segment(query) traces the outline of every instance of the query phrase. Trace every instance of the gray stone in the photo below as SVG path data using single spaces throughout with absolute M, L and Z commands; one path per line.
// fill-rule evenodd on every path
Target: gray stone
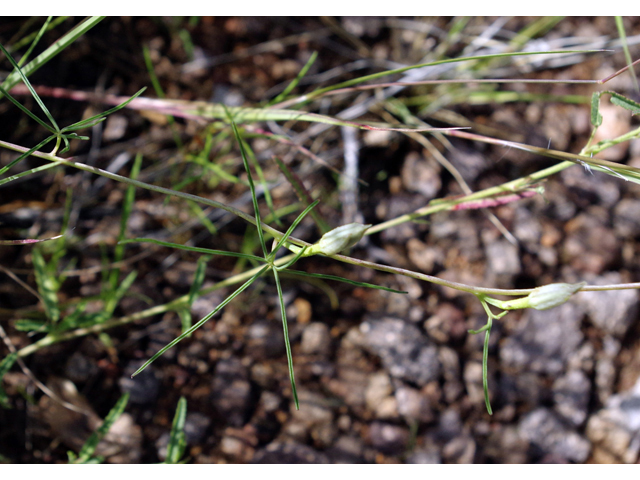
M 540 311 L 529 309 L 525 311 L 520 326 L 514 335 L 506 339 L 500 349 L 500 359 L 502 364 L 507 367 L 559 376 L 564 370 L 565 364 L 583 340 L 583 336 L 580 330 L 580 323 L 582 316 L 580 311 L 571 301 L 550 310 Z
M 520 205 L 516 210 L 513 228 L 513 235 L 520 241 L 526 243 L 528 247 L 537 250 L 542 233 L 542 227 L 540 222 L 536 216 L 528 209 Z
M 264 464 L 325 464 L 329 463 L 328 457 L 323 453 L 317 451 L 305 445 L 296 442 L 284 443 L 275 441 L 264 448 L 256 452 L 251 463 Z
M 526 464 L 529 460 L 528 454 L 529 442 L 520 436 L 516 427 L 512 425 L 508 425 L 495 428 L 491 428 L 490 433 L 486 441 L 482 445 L 482 453 L 492 460 L 486 463 L 517 464 Z
M 440 366 L 437 349 L 426 336 L 422 334 L 418 328 L 400 319 L 385 317 L 386 318 L 367 320 L 361 324 L 360 329 L 363 334 L 362 347 L 380 357 L 386 369 L 391 376 L 412 382 L 420 386 L 425 386 L 428 382 L 438 379 L 440 374 Z
M 476 182 L 481 173 L 485 171 L 489 167 L 490 163 L 489 160 L 476 150 L 466 148 L 460 145 L 450 151 L 448 158 L 453 165 L 460 173 L 464 180 L 470 183 Z
M 247 417 L 252 404 L 252 394 L 248 371 L 237 357 L 231 357 L 226 359 L 222 359 L 217 362 L 212 384 L 212 403 L 215 409 L 228 425 L 239 427 L 246 423 Z
M 459 412 L 455 408 L 451 407 L 446 410 L 441 414 L 435 435 L 437 439 L 445 442 L 449 441 L 462 433 L 463 427 Z
M 75 383 L 84 382 L 95 376 L 99 373 L 99 369 L 94 360 L 86 356 L 77 350 L 69 358 L 65 366 L 65 376 Z
M 199 443 L 205 436 L 207 430 L 211 424 L 211 420 L 208 416 L 198 412 L 187 413 L 184 429 L 187 444 L 193 445 Z
M 328 356 L 331 344 L 331 338 L 328 327 L 326 324 L 318 322 L 312 322 L 304 328 L 302 335 L 301 346 L 302 351 L 307 354 L 324 354 Z
M 339 437 L 334 445 L 329 449 L 326 452 L 333 464 L 343 464 L 362 463 L 363 461 L 364 446 L 361 438 L 349 435 Z
M 281 324 L 277 324 L 274 322 L 260 321 L 256 321 L 248 328 L 246 337 L 247 345 L 247 352 L 254 358 L 260 360 L 278 357 L 285 353 L 285 347 Z
M 425 423 L 433 421 L 435 415 L 432 409 L 428 398 L 416 389 L 403 385 L 396 389 L 395 394 L 395 399 L 397 403 L 397 411 L 406 419 L 412 421 L 416 421 Z
M 624 183 L 610 176 L 600 172 L 589 173 L 585 168 L 572 167 L 565 170 L 560 173 L 564 185 L 579 196 L 581 200 L 587 200 L 590 204 L 599 203 L 608 208 L 613 207 L 620 198 L 620 190 L 619 186 Z
M 486 245 L 485 252 L 488 262 L 489 276 L 499 282 L 503 283 L 511 281 L 514 276 L 518 275 L 521 271 L 520 257 L 518 247 L 505 240 L 499 240 L 497 241 L 492 241 Z
M 441 464 L 442 462 L 441 456 L 438 450 L 434 448 L 432 449 L 426 449 L 420 448 L 413 451 L 408 457 L 406 463 L 411 464 Z
M 622 462 L 630 464 L 637 463 L 640 458 L 640 378 L 631 390 L 610 397 L 607 402 L 605 408 L 601 410 L 590 418 L 587 424 L 586 433 L 588 437 L 594 444 L 594 457 L 596 461 L 609 463 Z
M 389 375 L 385 372 L 379 372 L 369 377 L 369 381 L 365 393 L 365 400 L 368 408 L 374 412 L 377 418 L 398 418 L 397 400 L 393 395 L 393 388 Z
M 422 194 L 428 201 L 436 196 L 442 185 L 439 172 L 440 168 L 438 164 L 432 160 L 429 161 L 421 158 L 417 153 L 413 152 L 407 155 L 403 164 L 401 171 L 401 177 L 404 185 L 407 190 Z
M 604 404 L 613 393 L 617 375 L 616 358 L 621 348 L 621 343 L 610 335 L 605 335 L 602 343 L 602 347 L 598 353 L 595 365 L 595 384 L 599 401 Z
M 130 362 L 124 370 L 124 375 L 120 378 L 119 383 L 122 391 L 130 394 L 129 402 L 136 404 L 149 404 L 154 402 L 157 398 L 161 384 L 161 373 L 157 371 L 153 365 L 148 366 L 147 368 L 133 378 L 130 376 L 145 362 L 136 360 Z
M 572 370 L 555 381 L 553 385 L 553 398 L 555 403 L 554 410 L 576 427 L 578 427 L 583 424 L 587 417 L 589 400 L 591 391 L 591 383 L 587 376 L 580 370 Z
M 405 452 L 409 439 L 409 432 L 407 428 L 392 424 L 380 422 L 373 422 L 369 427 L 369 432 L 368 436 L 369 442 L 376 450 L 388 455 L 397 455 Z
M 553 454 L 565 459 L 575 462 L 582 463 L 588 458 L 591 446 L 589 442 L 583 437 L 573 430 L 567 427 L 548 409 L 541 407 L 529 413 L 523 417 L 519 424 L 519 432 L 521 436 L 536 446 L 545 454 Z
M 590 292 L 579 292 L 575 297 L 578 304 L 583 307 L 594 325 L 608 333 L 620 338 L 624 336 L 636 317 L 640 296 L 636 289 L 629 290 L 617 290 Z M 586 278 L 590 284 L 597 285 L 616 284 L 625 282 L 619 272 L 610 272 L 598 277 L 592 278 Z
M 454 438 L 443 447 L 442 455 L 446 462 L 458 464 L 471 464 L 473 461 L 476 449 L 476 444 L 472 437 L 467 434 L 463 434 Z
M 500 377 L 499 392 L 497 396 L 502 404 L 510 404 L 523 403 L 531 408 L 537 406 L 542 400 L 546 400 L 549 394 L 542 376 L 536 373 L 527 371 L 522 371 L 515 374 L 511 374 L 504 371 Z M 495 391 L 489 382 L 490 395 Z M 479 388 L 476 381 L 476 392 Z M 480 395 L 481 391 L 475 394 Z M 476 400 L 477 404 L 481 400 Z
M 630 239 L 634 237 L 640 236 L 640 200 L 634 199 L 624 199 L 618 202 L 614 210 L 614 218 L 613 220 L 615 231 L 621 238 Z
M 333 413 L 331 409 L 329 400 L 321 394 L 302 388 L 298 390 L 298 394 L 300 409 L 296 409 L 294 404 L 291 405 L 291 411 L 292 419 L 300 421 L 309 426 L 325 423 L 332 423 L 334 418 Z

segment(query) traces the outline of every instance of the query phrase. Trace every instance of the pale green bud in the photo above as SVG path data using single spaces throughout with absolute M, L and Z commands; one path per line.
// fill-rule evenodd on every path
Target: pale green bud
M 504 301 L 503 308 L 508 310 L 526 308 L 532 308 L 538 310 L 547 310 L 561 305 L 568 301 L 570 297 L 584 286 L 587 282 L 583 282 L 575 284 L 559 283 L 545 285 L 537 288 L 526 297 L 511 301 Z
M 336 228 L 324 234 L 318 242 L 312 246 L 313 253 L 320 253 L 326 255 L 333 255 L 345 250 L 359 242 L 366 231 L 371 225 L 365 225 L 357 223 L 350 223 Z

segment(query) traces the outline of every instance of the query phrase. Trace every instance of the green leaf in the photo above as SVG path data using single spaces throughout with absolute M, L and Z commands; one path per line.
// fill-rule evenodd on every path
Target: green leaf
M 78 455 L 77 459 L 70 463 L 84 464 L 91 463 L 98 463 L 103 460 L 100 458 L 92 458 L 100 441 L 106 434 L 115 422 L 121 415 L 124 411 L 129 399 L 129 393 L 125 393 L 120 398 L 115 405 L 110 411 L 103 423 L 89 438 L 85 443 Z
M 242 159 L 246 173 L 247 171 L 248 180 L 251 192 L 258 234 L 262 248 L 264 257 L 268 257 L 268 253 L 264 237 L 257 198 L 254 183 L 253 181 L 249 164 L 243 141 L 233 117 L 227 108 L 226 112 L 232 128 L 235 138 L 239 145 Z
M 206 269 L 208 261 L 210 260 L 210 256 L 203 256 L 198 259 L 196 270 L 194 274 L 194 278 L 190 288 L 187 304 L 191 307 L 196 298 L 199 291 L 203 285 L 206 273 Z
M 176 410 L 171 429 L 170 438 L 167 449 L 167 454 L 164 464 L 178 464 L 183 455 L 186 447 L 186 436 L 184 431 L 187 411 L 187 402 L 185 397 L 180 397 Z
M 132 377 L 134 377 L 145 369 L 166 351 L 174 346 L 186 337 L 190 335 L 213 317 L 217 313 L 221 310 L 237 296 L 250 286 L 253 282 L 270 268 L 269 266 L 265 266 L 252 277 L 228 297 L 211 312 L 200 320 L 195 325 L 168 344 L 155 354 L 140 367 L 137 371 L 133 373 Z
M 315 273 L 310 273 L 302 271 L 292 270 L 285 271 L 289 274 L 310 277 L 328 280 L 333 280 L 338 281 L 360 287 L 370 288 L 382 290 L 394 293 L 406 294 L 409 292 L 394 289 L 374 284 L 363 282 L 356 281 L 337 276 Z
M 273 268 L 273 273 L 276 284 L 281 313 L 283 328 L 283 332 L 285 344 L 287 360 L 293 399 L 297 410 L 299 410 L 299 401 L 297 393 L 293 365 L 292 353 L 290 344 L 286 314 L 286 310 L 280 281 L 277 269 Z
M 224 251 L 184 245 L 167 242 L 150 238 L 139 238 L 137 239 L 129 239 L 121 241 L 120 244 L 141 243 L 151 243 L 178 249 L 212 255 L 216 255 L 245 258 L 264 263 L 266 259 L 256 256 L 243 253 Z
M 22 80 L 32 95 L 47 117 L 53 128 L 50 127 L 43 122 L 30 112 L 27 111 L 29 115 L 50 131 L 59 133 L 60 129 L 51 114 L 33 88 L 25 74 L 2 44 L 0 44 L 0 49 L 5 55 L 15 70 Z M 14 104 L 18 105 L 18 102 L 11 98 L 9 94 L 3 89 L 0 92 L 9 98 Z M 20 108 L 24 111 L 27 110 Z
M 146 90 L 145 86 L 125 101 L 118 105 L 108 110 L 63 128 L 60 132 L 68 132 L 91 127 L 105 120 L 107 116 L 125 107 L 126 106 L 137 97 L 141 95 Z
M 603 119 L 599 111 L 599 107 L 601 92 L 595 92 L 592 94 L 591 107 L 591 124 L 595 127 L 599 127 L 602 123 Z
M 268 105 L 276 104 L 283 100 L 298 84 L 303 77 L 305 76 L 309 69 L 317 59 L 318 53 L 317 51 L 314 51 L 307 62 L 304 66 L 300 71 L 296 77 L 278 96 L 268 103 Z
M 34 249 L 32 253 L 32 259 L 38 290 L 42 297 L 46 315 L 54 323 L 60 319 L 60 311 L 58 303 L 57 291 L 60 287 L 60 281 L 51 275 L 43 257 L 39 249 Z
M 319 200 L 317 200 L 303 210 L 303 211 L 290 226 L 285 233 L 280 239 L 271 253 L 270 258 L 273 259 L 278 250 L 288 239 L 291 235 L 295 229 L 303 219 L 319 202 Z
M 2 380 L 4 376 L 11 368 L 18 358 L 17 353 L 11 353 L 0 362 L 0 406 L 3 408 L 10 408 L 7 396 L 2 385 Z
M 49 326 L 45 322 L 37 320 L 25 319 L 20 319 L 15 321 L 14 328 L 19 331 L 34 332 L 45 332 L 49 330 Z
M 628 110 L 632 112 L 632 115 L 640 114 L 640 104 L 626 97 L 615 92 L 608 92 L 611 96 L 610 100 L 612 104 L 619 106 Z
M 36 71 L 61 52 L 76 40 L 106 17 L 95 16 L 87 18 L 54 43 L 28 64 L 22 68 L 22 74 L 27 77 Z M 16 85 L 20 80 L 20 74 L 14 70 L 2 83 L 3 88 L 8 91 Z

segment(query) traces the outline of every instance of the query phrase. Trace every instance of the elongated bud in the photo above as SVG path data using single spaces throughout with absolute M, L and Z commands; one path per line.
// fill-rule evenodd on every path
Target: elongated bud
M 511 301 L 504 302 L 504 308 L 508 310 L 526 308 L 532 308 L 538 310 L 547 310 L 561 305 L 568 301 L 570 297 L 584 286 L 587 282 L 583 282 L 575 284 L 559 283 L 545 285 L 537 288 L 526 297 Z
M 531 308 L 539 310 L 546 310 L 564 304 L 571 296 L 582 288 L 587 282 L 582 282 L 577 284 L 557 283 L 559 284 L 550 284 L 536 288 L 528 297 Z
M 326 255 L 334 255 L 354 245 L 360 241 L 366 231 L 371 225 L 365 225 L 357 223 L 350 223 L 336 228 L 324 234 L 318 242 L 313 247 L 319 253 Z

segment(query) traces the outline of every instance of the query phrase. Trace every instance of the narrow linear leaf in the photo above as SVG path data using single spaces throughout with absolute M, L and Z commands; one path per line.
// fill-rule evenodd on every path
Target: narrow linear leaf
M 241 137 L 234 119 L 229 110 L 225 108 L 225 112 L 230 122 L 236 140 L 239 146 L 245 170 L 247 175 L 252 198 L 257 229 L 258 234 L 264 257 L 267 258 L 268 252 L 265 241 L 259 209 L 255 188 L 246 152 L 244 147 L 244 143 Z
M 28 319 L 17 319 L 14 324 L 14 328 L 19 331 L 34 332 L 45 332 L 49 330 L 48 326 L 45 322 L 36 320 Z
M 632 58 L 630 52 L 622 17 L 617 15 L 615 18 L 616 25 L 620 38 L 625 56 L 626 64 L 630 67 L 633 63 Z M 632 78 L 635 90 L 638 91 L 639 89 L 637 78 L 634 70 L 630 68 L 629 70 Z
M 42 298 L 46 315 L 54 323 L 60 319 L 60 310 L 58 304 L 57 292 L 59 288 L 59 283 L 57 279 L 52 276 L 48 270 L 44 259 L 41 253 L 38 249 L 34 249 L 32 253 L 32 259 L 38 290 Z
M 187 402 L 184 396 L 179 399 L 172 425 L 169 442 L 167 448 L 167 454 L 164 464 L 178 464 L 183 455 L 186 447 L 186 440 L 185 427 L 187 411 Z
M 282 237 L 278 242 L 271 255 L 274 256 L 278 249 L 286 242 L 293 232 L 298 225 L 303 219 L 319 202 L 317 199 L 316 201 L 304 209 L 304 210 L 295 220 L 290 226 Z
M 300 201 L 308 205 L 312 203 L 312 199 L 311 196 L 295 173 L 291 171 L 283 161 L 276 157 L 275 160 L 280 169 L 294 189 Z M 318 210 L 312 210 L 310 214 L 320 230 L 322 235 L 332 229 L 329 224 L 322 216 Z
M 5 166 L 0 169 L 0 176 L 6 172 L 22 160 L 37 151 L 45 145 L 49 143 L 49 142 L 56 137 L 50 135 L 49 137 L 39 143 L 39 144 L 20 155 L 19 157 L 9 163 Z
M 275 98 L 268 104 L 271 105 L 276 104 L 281 101 L 297 86 L 301 79 L 305 76 L 309 69 L 317 59 L 318 53 L 317 51 L 314 51 L 307 62 L 303 67 L 298 74 L 284 90 Z
M 356 281 L 337 276 L 315 273 L 310 273 L 302 271 L 294 270 L 287 270 L 286 272 L 289 274 L 322 279 L 327 280 L 333 280 L 338 281 L 360 287 L 372 288 L 386 291 L 394 293 L 405 294 L 409 293 L 406 291 L 402 291 L 374 284 L 363 282 Z
M 267 261 L 264 258 L 248 254 L 242 253 L 218 250 L 190 246 L 172 243 L 150 238 L 140 238 L 136 239 L 130 239 L 122 240 L 119 244 L 144 243 L 150 243 L 177 249 L 212 255 L 216 255 L 234 257 L 244 258 L 264 263 Z
M 129 399 L 129 393 L 125 393 L 120 398 L 108 414 L 103 423 L 88 439 L 83 446 L 77 458 L 74 463 L 86 463 L 90 462 L 100 441 L 106 434 L 113 425 L 117 419 L 121 416 L 125 409 Z
M 0 363 L 0 407 L 5 408 L 9 408 L 9 404 L 7 396 L 5 391 L 2 385 L 2 380 L 4 376 L 11 368 L 18 358 L 17 353 L 9 353 Z
M 591 124 L 595 127 L 601 126 L 603 119 L 599 111 L 600 98 L 601 94 L 600 92 L 595 92 L 592 94 L 591 107 Z
M 106 111 L 83 120 L 63 128 L 61 131 L 63 133 L 77 130 L 91 127 L 104 120 L 109 115 L 127 106 L 145 91 L 147 87 L 143 87 L 137 92 L 129 98 L 112 108 Z
M 77 39 L 83 35 L 106 17 L 103 16 L 94 16 L 86 19 L 75 27 L 49 47 L 22 69 L 22 73 L 27 77 L 36 71 L 61 52 Z M 20 75 L 14 71 L 4 80 L 2 87 L 9 92 L 20 80 Z
M 221 310 L 236 297 L 245 290 L 258 278 L 268 270 L 271 266 L 265 266 L 228 297 L 211 312 L 200 320 L 195 325 L 168 344 L 155 354 L 147 361 L 135 372 L 133 373 L 132 378 L 139 374 L 165 352 L 177 344 L 183 339 L 188 336 L 207 322 L 217 313 Z
M 611 96 L 610 100 L 612 104 L 619 106 L 627 110 L 631 111 L 632 115 L 640 114 L 640 104 L 620 94 L 611 91 L 607 91 Z
M 284 304 L 284 299 L 281 285 L 277 269 L 272 269 L 277 289 L 283 326 L 283 332 L 288 366 L 293 399 L 297 410 L 299 410 L 299 401 L 296 387 L 291 347 L 289 338 L 287 318 L 286 317 L 286 308 Z
M 492 415 L 492 410 L 490 402 L 488 383 L 488 362 L 489 346 L 490 336 L 492 325 L 492 318 L 493 317 L 489 316 L 487 326 L 485 333 L 485 337 L 483 347 L 483 362 L 482 366 L 483 382 L 483 387 L 485 403 L 489 415 Z
M 197 295 L 202 286 L 204 282 L 206 271 L 207 264 L 210 259 L 207 255 L 198 259 L 193 281 L 191 285 L 187 302 L 190 307 L 197 297 Z
M 24 83 L 29 90 L 35 100 L 43 111 L 54 129 L 41 122 L 48 130 L 58 132 L 61 131 L 55 120 L 43 102 L 33 88 L 28 79 L 20 67 L 3 45 L 0 42 L 0 49 L 5 55 L 13 67 Z M 4 89 L 0 92 L 9 98 L 8 94 Z M 28 114 L 33 118 L 38 118 L 30 114 Z

